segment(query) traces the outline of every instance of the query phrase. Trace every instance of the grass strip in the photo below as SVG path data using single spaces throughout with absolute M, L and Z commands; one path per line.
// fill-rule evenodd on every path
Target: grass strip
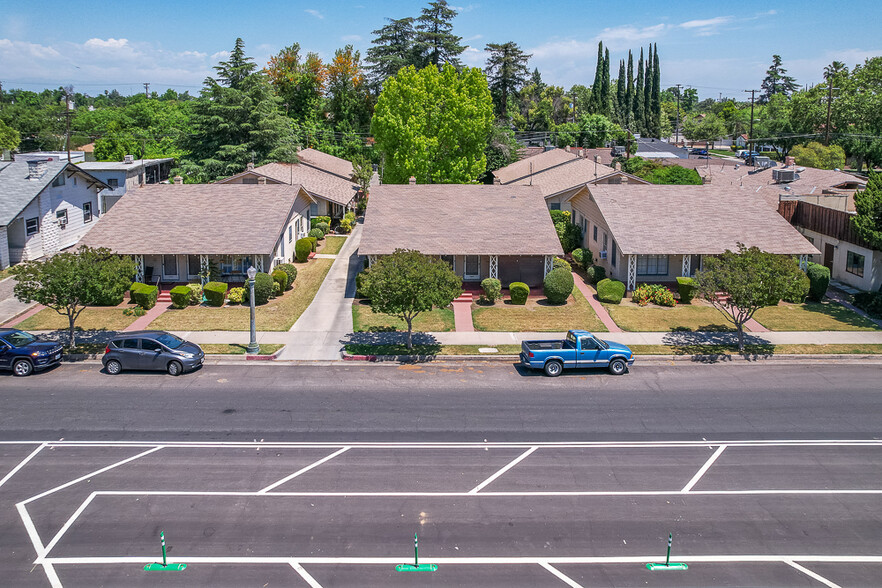
M 328 254 L 338 254 L 342 248 L 346 241 L 347 237 L 341 236 L 336 236 L 328 235 L 323 239 L 323 244 L 317 253 Z
M 785 344 L 775 345 L 769 344 L 767 345 L 745 345 L 745 355 L 801 354 L 882 354 L 882 344 Z M 663 345 L 633 345 L 629 346 L 636 355 L 740 355 L 737 345 L 691 345 L 685 346 Z
M 242 355 L 246 353 L 247 345 L 243 344 L 200 344 L 200 346 L 206 354 L 237 355 Z M 257 355 L 270 355 L 274 353 L 285 345 L 279 344 L 261 344 Z
M 506 355 L 518 355 L 521 349 L 520 345 L 509 344 L 492 346 L 486 345 L 414 345 L 412 350 L 408 350 L 405 344 L 386 344 L 382 345 L 364 344 L 346 344 L 346 352 L 353 355 L 478 355 L 483 356 Z M 480 353 L 479 348 L 496 348 L 499 353 Z

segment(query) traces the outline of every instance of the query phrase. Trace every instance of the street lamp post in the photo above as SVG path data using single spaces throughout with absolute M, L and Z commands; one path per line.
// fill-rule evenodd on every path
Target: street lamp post
M 255 311 L 255 277 L 258 271 L 252 266 L 247 269 L 247 274 L 249 291 L 250 313 L 250 341 L 246 349 L 247 353 L 251 354 L 255 354 L 259 352 L 259 346 L 256 340 Z

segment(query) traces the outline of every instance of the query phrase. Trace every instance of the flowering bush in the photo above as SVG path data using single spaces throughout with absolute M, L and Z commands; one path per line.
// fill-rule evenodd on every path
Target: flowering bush
M 228 299 L 231 304 L 241 304 L 245 299 L 245 294 L 246 290 L 242 287 L 236 287 L 230 289 L 228 293 Z
M 664 286 L 656 284 L 640 284 L 634 291 L 632 295 L 632 301 L 643 307 L 649 303 L 651 303 L 662 306 L 674 306 L 676 303 L 673 293 Z

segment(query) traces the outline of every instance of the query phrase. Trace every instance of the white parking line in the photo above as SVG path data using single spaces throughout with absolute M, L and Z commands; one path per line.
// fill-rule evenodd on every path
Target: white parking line
M 293 568 L 304 580 L 311 588 L 323 588 L 320 583 L 315 580 L 302 566 L 299 562 L 289 562 Z
M 258 491 L 257 494 L 264 494 L 277 487 L 299 476 L 345 452 L 351 448 L 347 446 L 305 467 Z
M 0 487 L 1 487 L 44 448 L 48 445 L 46 443 L 42 443 L 31 453 L 26 457 L 1 479 L 0 480 Z
M 46 553 L 38 532 L 28 512 L 24 503 L 17 503 L 16 507 L 31 541 L 37 556 L 35 563 L 40 563 L 43 568 L 51 587 L 54 588 L 62 588 L 62 585 L 56 573 L 52 564 L 42 560 Z
M 583 588 L 582 586 L 563 573 L 558 570 L 546 562 L 539 562 L 539 565 L 554 575 L 563 582 L 572 588 Z
M 44 547 L 44 554 L 48 554 L 68 529 L 93 500 L 96 496 L 96 492 L 92 492 L 83 502 L 77 510 L 73 513 L 48 544 Z
M 539 448 L 538 446 L 533 446 L 514 459 L 469 492 L 469 494 L 477 494 L 482 489 L 491 483 L 520 462 L 525 459 Z
M 784 560 L 784 562 L 795 569 L 824 584 L 830 588 L 841 588 L 839 585 L 800 565 L 791 560 Z
M 721 445 L 711 456 L 681 491 L 683 493 L 688 493 L 701 478 L 711 466 L 727 447 L 727 445 Z

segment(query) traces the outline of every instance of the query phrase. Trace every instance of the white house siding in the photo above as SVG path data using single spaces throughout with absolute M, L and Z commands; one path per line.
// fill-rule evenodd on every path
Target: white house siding
M 585 225 L 586 229 L 583 234 L 582 246 L 592 251 L 595 264 L 604 267 L 608 276 L 614 279 L 625 281 L 627 274 L 627 261 L 622 255 L 617 245 L 616 248 L 616 265 L 612 266 L 613 248 L 613 236 L 596 203 L 589 197 L 586 192 L 572 200 L 574 214 L 578 224 L 583 218 L 587 221 Z M 600 259 L 600 253 L 603 249 L 604 234 L 607 236 L 607 259 Z M 594 240 L 594 230 L 597 226 L 597 241 Z
M 10 259 L 8 243 L 7 228 L 6 226 L 0 226 L 0 270 L 7 268 L 10 264 Z
M 823 265 L 823 253 L 828 243 L 834 247 L 831 277 L 836 280 L 858 289 L 869 291 L 878 291 L 882 285 L 882 252 L 873 250 L 827 236 L 807 229 L 799 228 L 799 231 L 822 253 L 812 257 L 811 261 Z M 864 256 L 863 277 L 846 271 L 848 251 Z

